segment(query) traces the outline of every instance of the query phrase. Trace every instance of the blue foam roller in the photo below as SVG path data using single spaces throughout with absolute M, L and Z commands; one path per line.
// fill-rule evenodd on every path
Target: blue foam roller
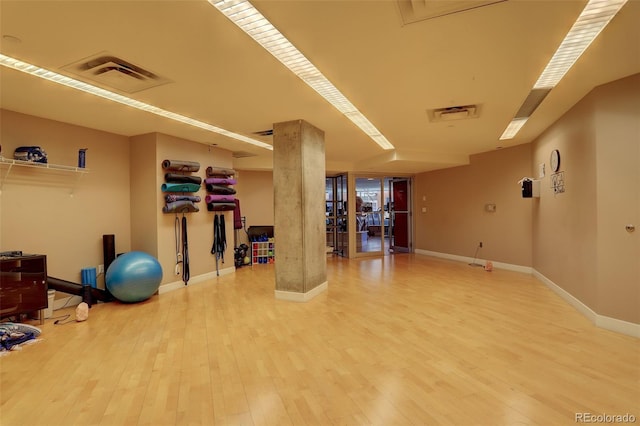
M 81 281 L 83 285 L 89 285 L 94 288 L 96 288 L 97 284 L 96 285 L 97 279 L 96 268 L 82 268 L 81 271 L 81 277 L 82 281 Z

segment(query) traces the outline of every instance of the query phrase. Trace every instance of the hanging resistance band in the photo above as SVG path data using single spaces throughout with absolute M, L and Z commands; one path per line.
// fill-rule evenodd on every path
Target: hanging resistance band
M 182 277 L 184 282 L 186 286 L 190 278 L 189 261 L 188 246 L 187 231 L 187 218 L 183 214 L 182 221 L 182 247 L 183 269 Z
M 175 242 L 176 256 L 175 275 L 181 275 L 181 264 L 183 263 L 182 258 L 181 247 L 181 230 L 180 219 L 176 214 L 175 218 L 174 227 Z
M 213 230 L 213 243 L 211 251 L 211 254 L 214 254 L 216 259 L 216 272 L 219 277 L 219 269 L 218 260 L 222 258 L 222 263 L 224 263 L 224 252 L 226 248 L 226 233 L 225 228 L 224 215 L 220 215 L 216 214 L 214 217 Z

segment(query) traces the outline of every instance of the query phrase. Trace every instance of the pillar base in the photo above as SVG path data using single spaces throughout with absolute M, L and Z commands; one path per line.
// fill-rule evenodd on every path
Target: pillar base
M 275 290 L 275 298 L 281 300 L 297 302 L 306 302 L 314 298 L 314 297 L 328 289 L 328 282 L 326 281 L 321 284 L 313 288 L 313 289 L 306 293 L 293 292 L 289 291 Z

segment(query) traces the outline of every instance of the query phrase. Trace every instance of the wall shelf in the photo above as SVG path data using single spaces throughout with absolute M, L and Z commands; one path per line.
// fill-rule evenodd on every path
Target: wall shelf
M 59 165 L 47 163 L 39 163 L 12 159 L 0 157 L 0 164 L 7 165 L 10 171 L 13 166 L 28 167 L 43 169 L 48 169 L 50 170 L 61 171 L 83 173 L 88 173 L 88 169 L 73 166 Z
M 76 184 L 78 179 L 89 172 L 89 169 L 72 166 L 44 163 L 39 163 L 19 160 L 2 157 L 0 155 L 0 169 L 2 170 L 0 174 L 0 190 L 11 174 L 12 173 L 19 169 L 27 170 L 28 169 L 38 169 L 50 175 L 55 174 L 66 176 L 76 176 L 77 178 L 72 186 Z M 34 181 L 35 179 L 42 180 L 41 178 L 35 178 L 31 175 L 24 173 L 17 180 L 27 182 Z M 55 180 L 48 179 L 46 183 L 54 184 Z M 66 180 L 60 184 L 68 184 L 68 180 Z

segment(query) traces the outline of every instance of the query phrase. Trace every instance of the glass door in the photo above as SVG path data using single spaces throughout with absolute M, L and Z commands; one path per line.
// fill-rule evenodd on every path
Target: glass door
M 356 253 L 382 253 L 384 245 L 384 239 L 383 196 L 383 182 L 381 177 L 356 177 L 355 182 L 355 191 L 356 195 L 355 210 L 355 235 Z
M 348 215 L 346 207 L 347 195 L 347 178 L 344 174 L 339 176 L 329 177 L 326 178 L 325 189 L 326 209 L 325 213 L 326 219 L 326 243 L 328 250 L 341 256 L 348 256 Z

